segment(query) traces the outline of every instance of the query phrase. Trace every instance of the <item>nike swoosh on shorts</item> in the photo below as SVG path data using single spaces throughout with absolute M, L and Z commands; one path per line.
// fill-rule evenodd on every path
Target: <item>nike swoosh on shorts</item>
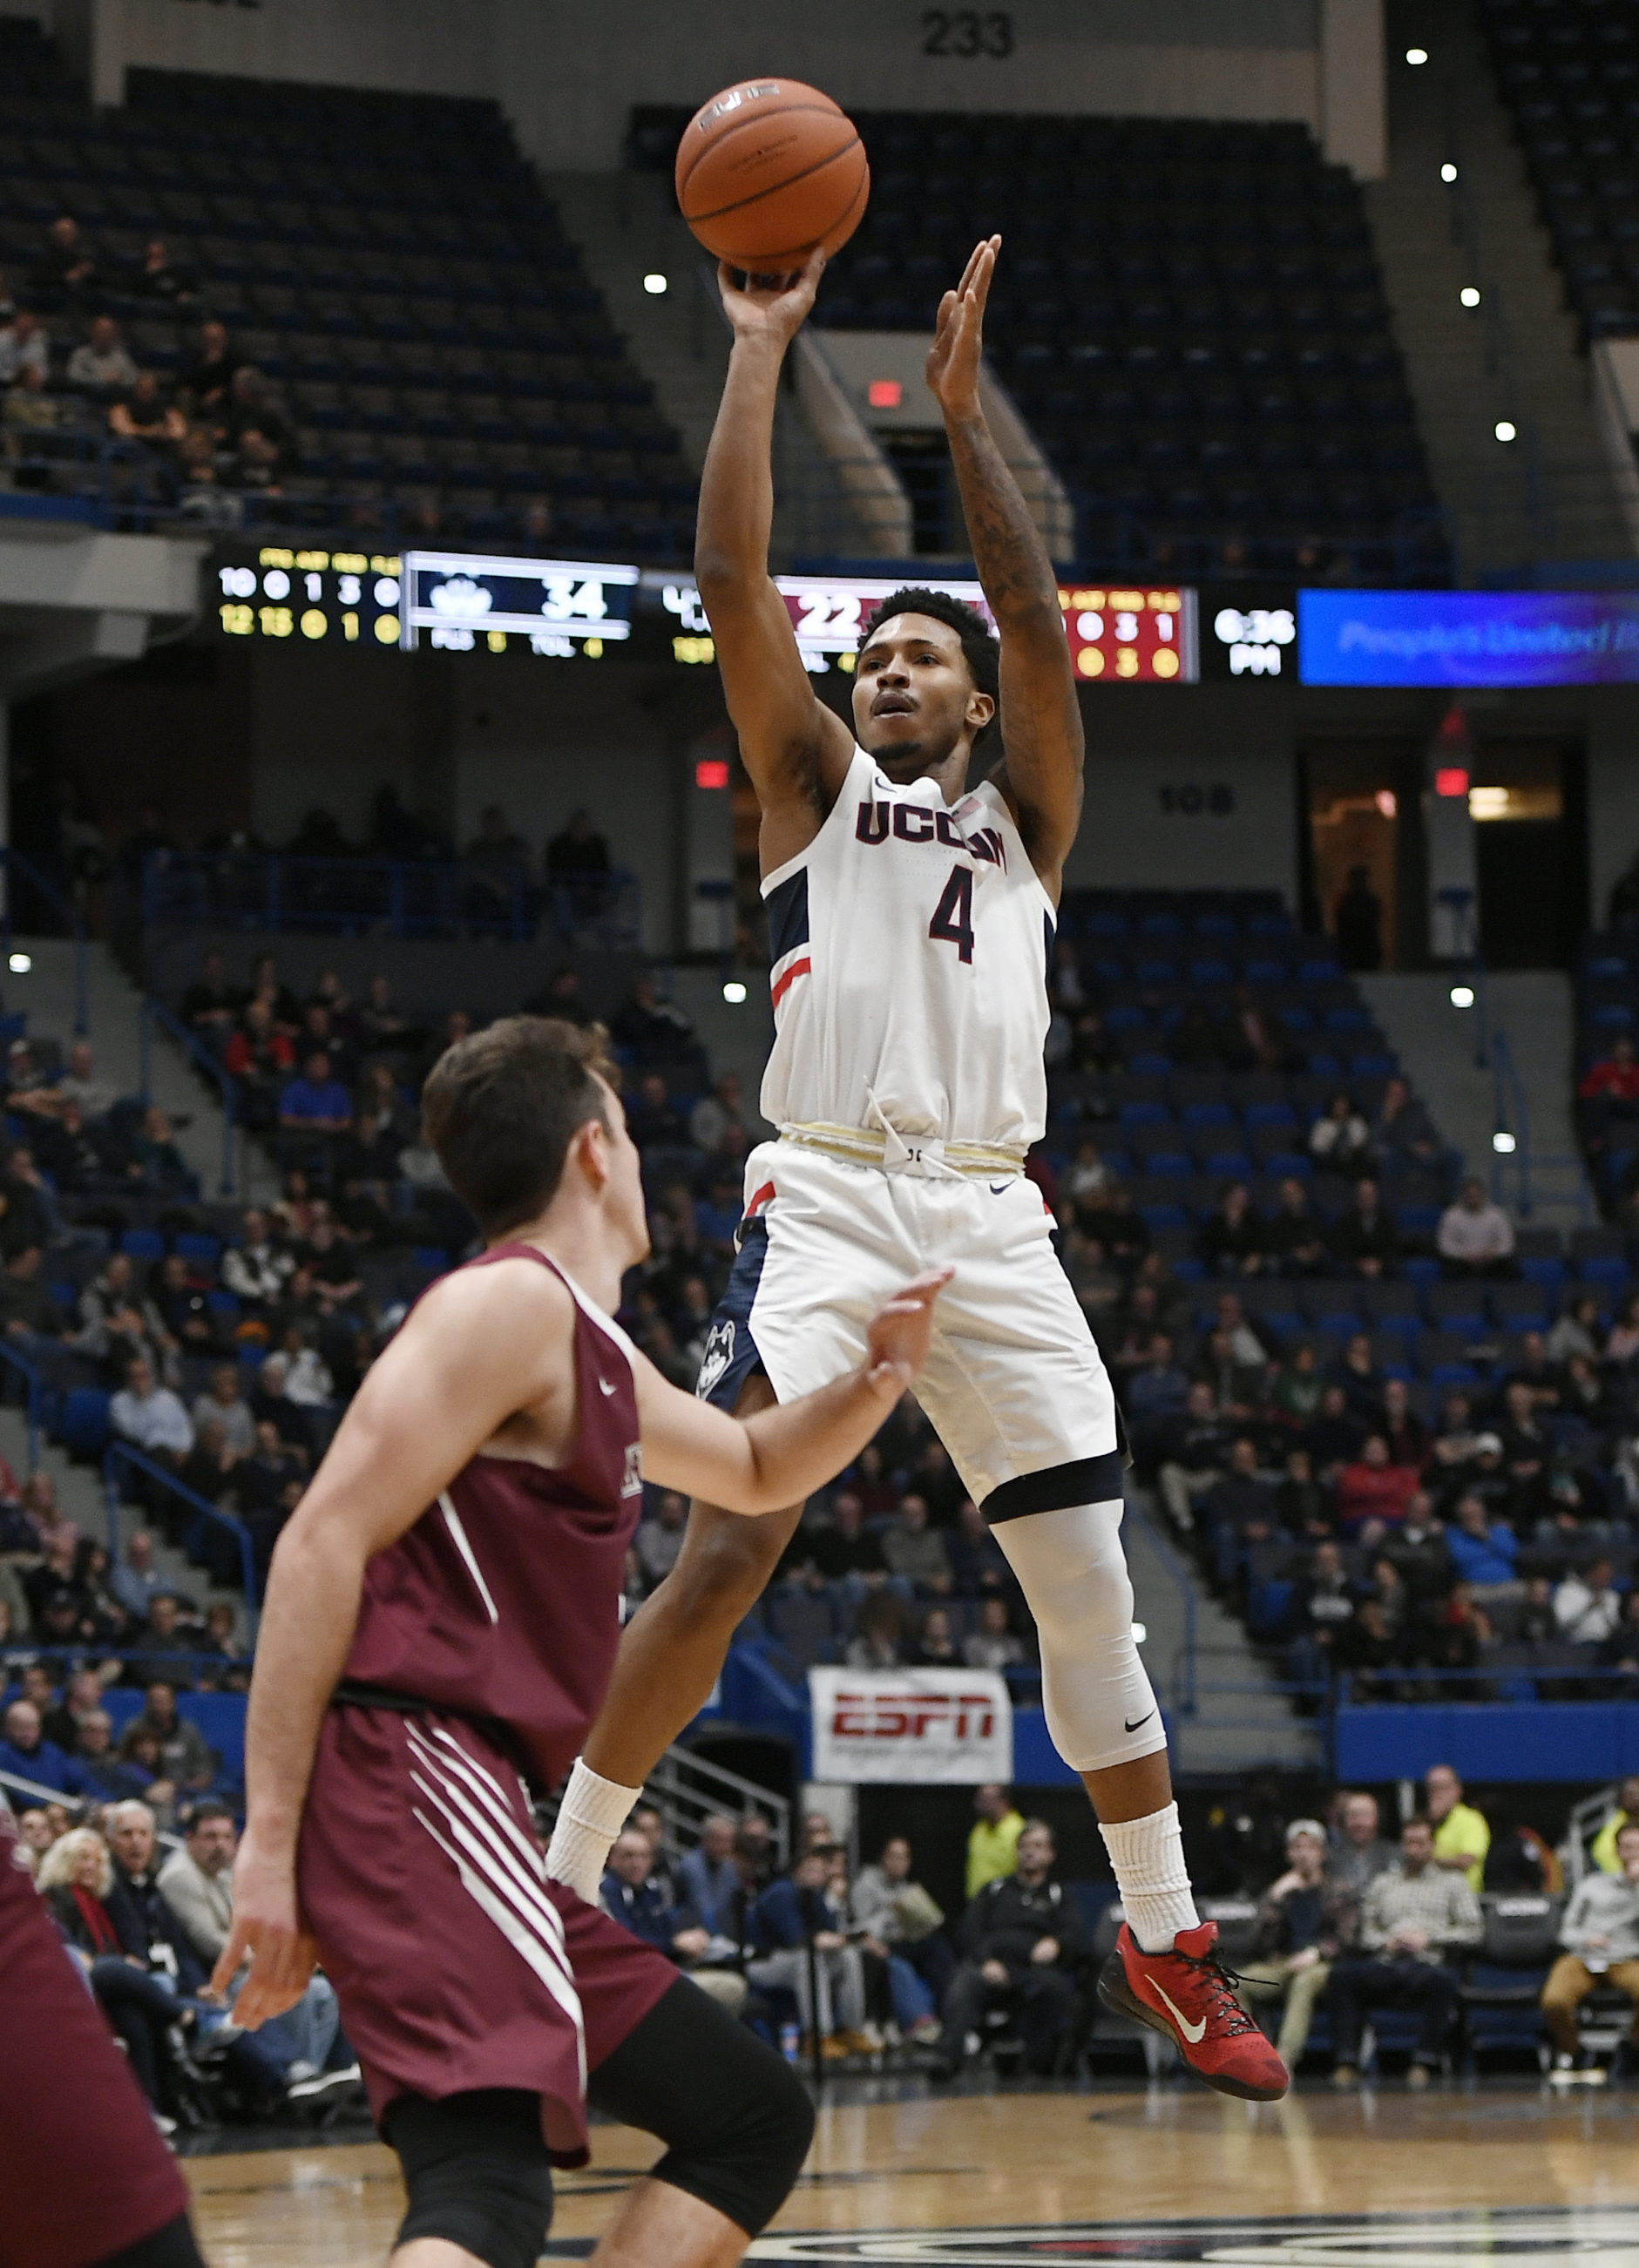
M 1155 1713 L 1153 1708 L 1138 1720 L 1129 1721 L 1124 1719 L 1124 1726 L 1126 1732 L 1130 1733 L 1141 1727 Z

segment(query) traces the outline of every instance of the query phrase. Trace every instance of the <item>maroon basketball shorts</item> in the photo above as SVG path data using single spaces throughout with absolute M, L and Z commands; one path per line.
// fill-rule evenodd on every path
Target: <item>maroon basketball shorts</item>
M 78 2268 L 120 2254 L 180 2219 L 188 2204 L 181 2176 L 155 2131 L 150 2112 L 90 1993 L 80 1982 L 27 1874 L 18 1866 L 9 1815 L 0 1825 L 0 1959 L 6 2052 L 0 2056 L 0 2256 L 38 2268 Z
M 587 2158 L 587 2075 L 608 2057 L 677 1980 L 674 1964 L 546 1874 L 526 1791 L 515 1770 L 471 1724 L 443 1714 L 349 1706 L 330 1709 L 322 1727 L 299 1847 L 299 1888 L 302 1911 L 336 1994 L 378 2122 L 395 2096 L 409 2092 L 434 2100 L 479 2088 L 521 2088 L 540 2096 L 543 2139 L 555 2164 L 578 2166 Z

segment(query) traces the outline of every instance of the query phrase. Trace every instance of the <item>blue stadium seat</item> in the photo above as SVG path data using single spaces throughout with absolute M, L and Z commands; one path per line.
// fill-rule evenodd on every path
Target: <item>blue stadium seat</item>
M 122 1253 L 137 1261 L 155 1261 L 163 1257 L 165 1251 L 164 1238 L 155 1230 L 133 1227 L 122 1233 L 118 1248 Z

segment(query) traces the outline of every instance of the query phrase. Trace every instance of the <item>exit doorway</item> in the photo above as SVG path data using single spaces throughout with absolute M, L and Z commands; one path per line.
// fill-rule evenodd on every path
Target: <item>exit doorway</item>
M 1585 749 L 1579 741 L 1554 737 L 1492 739 L 1475 737 L 1468 803 L 1474 827 L 1476 875 L 1482 954 L 1488 966 L 1500 969 L 1569 968 L 1589 917 Z
M 1300 842 L 1304 926 L 1332 937 L 1345 964 L 1362 971 L 1421 966 L 1426 959 L 1427 924 L 1421 881 L 1423 861 L 1418 797 L 1421 755 L 1415 743 L 1396 738 L 1317 741 L 1300 752 Z

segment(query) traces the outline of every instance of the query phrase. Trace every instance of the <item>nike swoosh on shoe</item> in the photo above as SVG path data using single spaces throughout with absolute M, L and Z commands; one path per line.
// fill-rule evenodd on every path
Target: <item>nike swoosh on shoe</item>
M 1149 1981 L 1171 2015 L 1184 2038 L 1192 2045 L 1199 2044 L 1207 2031 L 1207 2020 L 1203 2018 L 1193 2024 L 1190 2023 L 1178 2009 L 1162 1985 L 1152 1977 Z

